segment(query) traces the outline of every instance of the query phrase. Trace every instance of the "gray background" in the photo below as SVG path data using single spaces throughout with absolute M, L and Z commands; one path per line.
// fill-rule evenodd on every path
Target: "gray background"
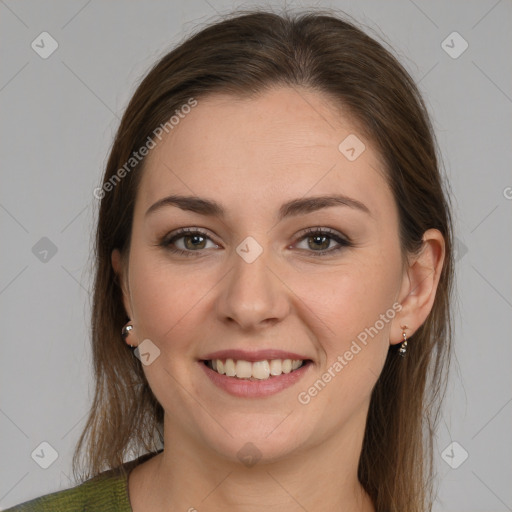
M 70 466 L 72 451 L 85 421 L 92 385 L 88 339 L 91 234 L 98 205 L 91 192 L 98 184 L 119 118 L 137 83 L 151 64 L 196 26 L 236 7 L 250 7 L 255 4 L 200 0 L 177 2 L 64 1 L 50 2 L 0 0 L 0 35 L 1 173 L 0 208 L 2 260 L 0 269 L 1 353 L 0 424 L 1 434 L 0 507 L 6 508 L 27 499 L 72 486 Z M 511 176 L 512 91 L 511 82 L 512 2 L 505 0 L 435 2 L 405 0 L 401 1 L 318 2 L 304 5 L 342 8 L 387 41 L 419 84 L 431 112 L 453 191 L 458 243 L 456 323 L 456 357 L 436 451 L 440 491 L 435 511 L 512 511 L 512 409 L 511 276 Z M 30 45 L 44 30 L 50 33 L 60 46 L 45 60 Z M 470 46 L 455 59 L 446 52 L 441 43 L 456 30 Z M 30 454 L 41 453 L 40 443 L 49 442 L 59 456 L 47 470 L 40 467 L 45 461 Z M 462 47 L 461 39 L 445 42 L 457 53 Z M 48 458 L 52 450 L 42 448 Z

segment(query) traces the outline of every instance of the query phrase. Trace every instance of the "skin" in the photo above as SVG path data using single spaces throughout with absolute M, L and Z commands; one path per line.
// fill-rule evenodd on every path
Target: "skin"
M 383 174 L 383 163 L 371 143 L 357 129 L 356 125 L 317 91 L 280 87 L 248 100 L 217 94 L 202 100 L 148 156 L 136 200 L 129 259 L 114 250 L 111 262 L 122 283 L 125 309 L 135 328 L 127 341 L 135 345 L 148 338 L 160 349 L 160 356 L 144 370 L 152 390 L 165 411 L 165 451 L 133 470 L 128 483 L 133 511 L 209 510 L 278 511 L 375 510 L 356 477 L 371 392 L 384 364 L 389 345 L 402 342 L 403 324 L 409 337 L 424 322 L 432 307 L 444 256 L 444 241 L 437 229 L 425 232 L 422 252 L 404 259 L 399 245 L 397 207 Z M 198 364 L 198 358 L 220 349 L 256 349 L 277 348 L 303 354 L 314 362 L 298 383 L 268 398 L 233 397 L 212 384 Z M 401 309 L 306 406 L 297 399 L 349 349 L 356 337 L 395 305 L 400 303 Z M 328 207 L 277 221 L 280 205 L 295 198 L 342 194 L 365 204 L 370 213 L 344 205 Z M 196 196 L 217 201 L 226 210 L 225 217 L 207 216 L 168 205 L 146 216 L 149 207 L 170 193 Z M 197 250 L 188 238 L 174 241 L 176 246 L 193 254 L 188 257 L 174 254 L 159 244 L 166 235 L 182 227 L 201 228 L 209 236 Z M 314 253 L 326 248 L 303 233 L 310 228 L 329 228 L 353 241 L 353 245 L 320 257 Z M 349 161 L 337 147 L 350 134 L 356 134 L 367 147 L 355 161 Z M 240 257 L 235 248 L 251 235 L 264 251 L 252 264 Z M 236 454 L 248 441 L 255 445 L 263 458 L 251 468 L 242 464 Z M 327 249 L 338 247 L 336 240 L 329 238 Z

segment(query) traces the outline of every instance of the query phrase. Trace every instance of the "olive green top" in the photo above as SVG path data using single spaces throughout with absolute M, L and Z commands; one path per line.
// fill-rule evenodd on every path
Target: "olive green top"
M 155 453 L 148 453 L 117 468 L 106 471 L 72 488 L 59 491 L 36 498 L 3 511 L 5 512 L 132 512 L 128 491 L 128 475 L 134 467 L 157 454 Z

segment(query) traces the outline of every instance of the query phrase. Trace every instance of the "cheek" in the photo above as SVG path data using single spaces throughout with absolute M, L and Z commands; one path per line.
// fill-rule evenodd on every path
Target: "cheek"
M 394 307 L 397 284 L 397 272 L 384 273 L 380 265 L 349 267 L 330 275 L 316 275 L 315 279 L 304 281 L 297 294 L 308 299 L 304 299 L 304 309 L 312 323 L 310 327 L 320 348 L 322 358 L 317 374 L 302 387 L 299 401 L 312 416 L 322 419 L 319 429 L 322 435 L 335 430 L 357 412 L 364 410 L 368 403 L 374 386 L 383 368 L 389 348 L 389 329 L 397 311 Z
M 183 333 L 191 330 L 192 326 L 197 324 L 197 312 L 201 306 L 201 302 L 207 298 L 207 292 L 214 287 L 215 277 L 211 273 L 185 270 L 185 266 L 178 266 L 167 263 L 164 258 L 141 250 L 130 256 L 130 286 L 133 304 L 134 320 L 137 325 L 137 334 L 140 339 L 149 338 L 161 347 L 166 340 L 172 339 L 173 343 L 165 348 L 172 350 L 179 348 L 182 340 L 181 345 L 188 345 Z
M 294 290 L 303 302 L 303 318 L 310 318 L 310 327 L 322 355 L 319 372 L 322 382 L 318 382 L 318 374 L 313 381 L 305 384 L 302 397 L 307 401 L 311 399 L 311 409 L 320 414 L 334 403 L 341 405 L 338 411 L 341 416 L 349 414 L 368 400 L 386 359 L 389 347 L 389 331 L 397 310 L 396 298 L 399 290 L 401 271 L 400 250 L 390 245 L 385 253 L 381 249 L 369 250 L 356 258 L 347 257 L 346 263 L 329 272 L 317 272 L 312 276 L 296 280 Z
M 387 267 L 376 261 L 364 265 L 361 261 L 356 265 L 348 265 L 338 269 L 334 272 L 319 273 L 296 282 L 293 289 L 311 312 L 310 317 L 318 319 L 318 325 L 323 325 L 323 330 L 330 339 L 346 342 L 356 338 L 359 334 L 377 323 L 378 330 L 383 332 L 384 338 L 388 331 L 390 326 L 389 320 L 395 316 L 393 306 L 399 287 L 399 270 Z M 381 315 L 385 315 L 384 326 L 380 320 Z

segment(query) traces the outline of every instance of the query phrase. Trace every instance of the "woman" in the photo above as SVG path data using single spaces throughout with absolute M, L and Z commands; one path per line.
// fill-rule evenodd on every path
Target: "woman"
M 236 15 L 201 30 L 160 60 L 141 83 L 124 113 L 101 185 L 93 194 L 101 200 L 96 238 L 96 273 L 92 327 L 96 391 L 90 415 L 75 452 L 75 472 L 84 482 L 76 487 L 39 498 L 10 510 L 170 511 L 175 510 L 281 510 L 426 511 L 432 508 L 432 438 L 449 360 L 451 327 L 449 304 L 452 280 L 452 238 L 449 208 L 441 180 L 432 128 L 423 102 L 410 76 L 390 53 L 354 25 L 335 16 L 316 12 L 297 15 L 251 12 Z

